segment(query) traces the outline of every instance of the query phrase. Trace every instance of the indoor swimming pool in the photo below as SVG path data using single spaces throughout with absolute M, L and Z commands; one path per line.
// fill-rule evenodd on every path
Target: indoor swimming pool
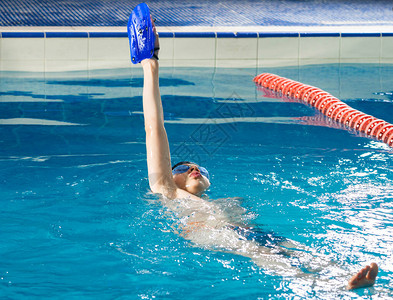
M 197 241 L 184 238 L 178 227 L 186 219 L 159 197 L 151 193 L 148 186 L 142 102 L 143 73 L 141 68 L 49 73 L 2 72 L 0 86 L 0 197 L 1 201 L 0 236 L 0 293 L 11 299 L 23 298 L 162 299 L 346 299 L 371 298 L 388 299 L 393 297 L 393 187 L 392 148 L 385 144 L 333 126 L 314 109 L 302 104 L 264 96 L 252 80 L 261 71 L 273 73 L 324 89 L 356 109 L 393 123 L 393 64 L 321 64 L 313 66 L 265 68 L 160 68 L 160 82 L 166 130 L 168 135 L 173 163 L 183 160 L 195 161 L 209 170 L 212 184 L 204 197 L 234 222 L 288 239 L 309 249 L 297 251 L 306 254 L 290 264 L 298 268 L 311 267 L 318 270 L 304 277 L 262 268 L 245 256 L 228 253 L 228 248 L 208 245 L 209 232 Z M 370 262 L 378 263 L 380 270 L 376 284 L 370 288 L 348 291 L 343 288 L 351 275 Z M 279 254 L 273 260 L 283 259 Z

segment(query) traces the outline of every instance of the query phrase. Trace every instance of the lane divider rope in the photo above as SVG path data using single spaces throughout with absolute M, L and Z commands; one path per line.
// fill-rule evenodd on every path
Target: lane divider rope
M 281 97 L 286 98 L 300 100 L 300 102 L 313 106 L 328 118 L 340 123 L 347 127 L 354 129 L 359 132 L 363 133 L 368 137 L 376 139 L 385 143 L 393 148 L 393 125 L 385 121 L 364 113 L 351 107 L 329 93 L 318 88 L 276 75 L 268 73 L 262 73 L 254 78 L 254 82 L 263 87 L 276 93 L 281 94 Z

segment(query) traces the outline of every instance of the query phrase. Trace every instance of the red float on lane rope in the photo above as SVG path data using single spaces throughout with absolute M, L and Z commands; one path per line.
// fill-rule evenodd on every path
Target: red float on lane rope
M 389 123 L 371 116 L 352 108 L 335 97 L 321 89 L 269 73 L 262 73 L 254 78 L 254 82 L 277 93 L 281 93 L 282 97 L 286 97 L 312 106 L 319 110 L 320 112 L 333 120 L 379 140 L 393 147 L 393 125 Z
M 334 104 L 334 105 L 330 107 L 326 114 L 328 117 L 333 119 L 336 113 L 336 112 L 340 110 L 340 108 L 347 107 L 347 105 L 340 101 L 339 102 Z

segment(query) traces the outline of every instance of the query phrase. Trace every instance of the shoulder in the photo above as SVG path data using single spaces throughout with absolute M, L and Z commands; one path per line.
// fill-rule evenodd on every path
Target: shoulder
M 201 200 L 206 201 L 201 198 L 197 196 L 179 188 L 175 187 L 172 185 L 157 185 L 153 188 L 151 188 L 152 192 L 160 194 L 169 199 L 182 199 L 186 198 L 196 200 Z
M 199 200 L 206 201 L 202 199 L 202 198 L 188 192 L 184 190 L 177 188 L 176 191 L 177 198 L 187 198 L 195 200 Z

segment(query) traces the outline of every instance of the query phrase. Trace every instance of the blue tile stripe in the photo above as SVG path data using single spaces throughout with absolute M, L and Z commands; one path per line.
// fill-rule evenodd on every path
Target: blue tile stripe
M 46 32 L 45 35 L 46 38 L 86 38 L 88 37 L 88 33 L 86 32 Z
M 299 33 L 284 33 L 286 32 L 279 33 L 281 32 L 275 33 L 265 33 L 261 32 L 259 33 L 258 34 L 259 38 L 273 38 L 290 37 L 299 37 Z
M 290 37 L 364 37 L 374 37 L 393 36 L 393 33 L 356 33 L 309 33 L 305 32 L 297 33 L 279 32 L 275 33 L 253 32 L 177 32 L 159 32 L 159 37 L 162 38 L 219 38 L 275 38 Z M 0 37 L 3 38 L 79 38 L 127 38 L 128 36 L 126 32 L 0 32 Z
M 240 38 L 254 38 L 258 37 L 258 33 L 254 32 L 239 32 L 234 34 L 237 36 L 235 37 Z
M 258 37 L 258 33 L 254 32 L 217 32 L 217 38 L 254 38 Z
M 340 33 L 300 33 L 300 37 L 340 37 Z
M 88 34 L 90 38 L 127 38 L 128 36 L 126 32 L 89 32 Z
M 159 37 L 162 38 L 172 38 L 174 37 L 174 33 L 172 32 L 158 32 Z
M 45 36 L 44 32 L 2 32 L 2 38 L 44 38 Z
M 341 36 L 344 37 L 380 37 L 381 35 L 381 33 L 342 33 Z
M 175 32 L 174 35 L 175 38 L 214 38 L 216 37 L 216 33 L 214 32 Z

